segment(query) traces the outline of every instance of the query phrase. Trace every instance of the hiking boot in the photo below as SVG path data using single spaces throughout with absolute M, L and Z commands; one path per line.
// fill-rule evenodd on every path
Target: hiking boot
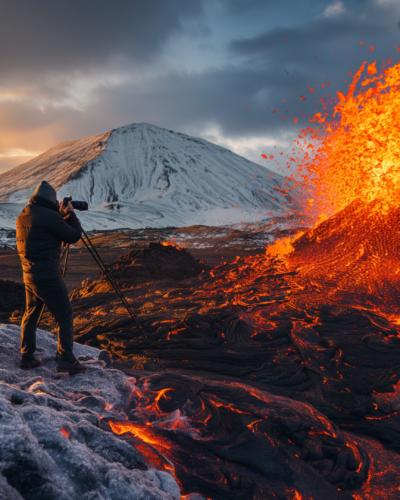
M 80 363 L 77 359 L 71 360 L 65 360 L 59 359 L 57 367 L 57 371 L 60 372 L 67 372 L 70 374 L 83 373 L 87 371 L 88 367 Z
M 27 370 L 42 366 L 44 363 L 43 359 L 37 358 L 34 355 L 30 356 L 26 356 L 22 355 L 22 358 L 20 364 L 20 369 Z

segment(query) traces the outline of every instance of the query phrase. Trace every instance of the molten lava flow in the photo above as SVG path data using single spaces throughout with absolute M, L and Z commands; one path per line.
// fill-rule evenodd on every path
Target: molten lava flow
M 43 384 L 43 380 L 41 379 L 39 379 L 28 388 L 29 392 L 37 393 L 39 387 Z
M 163 442 L 151 428 L 144 426 L 138 426 L 131 423 L 124 423 L 114 422 L 110 421 L 109 423 L 113 431 L 118 435 L 128 433 L 132 434 L 136 438 L 138 438 L 146 443 L 164 448 L 168 448 L 171 446 L 167 443 Z
M 160 243 L 164 246 L 173 246 L 179 249 L 179 244 L 175 242 L 175 237 L 173 237 L 171 241 L 167 242 L 162 242 Z
M 304 151 L 304 160 L 298 163 L 297 174 L 307 184 L 310 191 L 308 202 L 304 200 L 304 212 L 315 215 L 323 213 L 330 215 L 346 207 L 358 198 L 368 202 L 378 199 L 382 202 L 379 210 L 385 210 L 398 205 L 400 173 L 400 115 L 398 111 L 400 104 L 400 63 L 391 66 L 388 60 L 388 65 L 378 75 L 374 63 L 365 68 L 365 62 L 355 75 L 346 95 L 339 91 L 335 100 L 327 98 L 323 105 L 325 113 L 317 113 L 312 121 L 319 124 L 320 130 L 306 129 L 301 131 L 301 142 L 297 140 L 297 145 Z M 309 147 L 314 153 L 311 157 L 308 152 Z
M 295 236 L 291 237 L 282 238 L 278 240 L 273 244 L 269 245 L 266 250 L 266 256 L 271 258 L 278 257 L 282 257 L 291 253 L 294 251 L 293 243 L 305 233 L 302 231 L 296 234 Z

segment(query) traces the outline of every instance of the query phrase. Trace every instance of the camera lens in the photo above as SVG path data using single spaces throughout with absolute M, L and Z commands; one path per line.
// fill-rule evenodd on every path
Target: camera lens
M 71 203 L 73 207 L 75 210 L 84 211 L 88 210 L 88 203 L 84 201 L 71 201 Z

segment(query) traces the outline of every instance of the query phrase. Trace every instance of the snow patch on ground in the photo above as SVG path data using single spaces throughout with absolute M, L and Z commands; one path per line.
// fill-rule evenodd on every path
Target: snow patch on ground
M 57 375 L 55 358 L 57 342 L 54 336 L 45 331 L 37 330 L 38 356 L 44 359 L 44 366 L 28 371 L 19 370 L 20 354 L 20 326 L 0 324 L 0 500 L 34 499 L 83 500 L 172 500 L 181 498 L 180 489 L 173 476 L 165 472 L 147 468 L 141 454 L 129 443 L 102 429 L 102 422 L 109 417 L 125 419 L 126 392 L 124 384 L 127 378 L 121 371 L 107 368 L 106 362 L 98 359 L 100 351 L 87 346 L 75 344 L 74 351 L 77 356 L 83 356 L 89 369 L 87 373 L 75 375 Z

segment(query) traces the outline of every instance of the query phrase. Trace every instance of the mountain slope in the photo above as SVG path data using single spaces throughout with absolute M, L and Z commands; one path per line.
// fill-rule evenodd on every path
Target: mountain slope
M 39 157 L 0 176 L 0 211 L 3 227 L 10 227 L 14 215 L 23 207 L 18 204 L 27 202 L 37 184 L 44 178 L 59 190 L 58 198 L 71 194 L 75 200 L 86 200 L 90 206 L 89 212 L 79 214 L 87 229 L 124 228 L 182 226 L 196 224 L 214 225 L 253 221 L 269 212 L 282 213 L 290 199 L 276 191 L 285 187 L 285 178 L 241 157 L 226 149 L 209 142 L 147 124 L 141 123 L 121 127 L 110 132 L 70 143 L 62 143 Z
M 80 140 L 63 142 L 30 161 L 0 175 L 0 201 L 16 201 L 29 199 L 38 183 L 44 179 L 51 183 L 57 191 L 64 183 L 66 183 L 71 175 L 99 155 L 105 148 L 107 140 L 111 132 L 92 136 Z

